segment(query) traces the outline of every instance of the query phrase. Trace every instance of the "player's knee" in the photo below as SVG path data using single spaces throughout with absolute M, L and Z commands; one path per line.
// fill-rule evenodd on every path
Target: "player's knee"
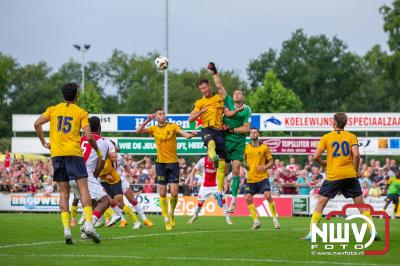
M 103 204 L 105 206 L 109 206 L 111 205 L 111 201 L 110 201 L 109 197 L 105 196 L 100 199 L 99 203 Z
M 245 197 L 246 202 L 248 205 L 253 203 L 253 196 L 251 194 L 247 194 Z

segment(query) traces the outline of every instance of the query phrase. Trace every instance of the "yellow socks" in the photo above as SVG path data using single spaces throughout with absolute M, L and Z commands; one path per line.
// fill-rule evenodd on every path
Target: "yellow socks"
M 69 228 L 69 212 L 61 212 L 61 217 L 62 223 L 64 227 L 65 228 Z
M 124 213 L 128 215 L 131 219 L 133 223 L 135 223 L 139 220 L 138 219 L 136 215 L 128 205 L 125 205 L 123 208 Z
M 371 215 L 369 209 L 368 211 L 364 211 L 362 214 L 366 216 L 373 222 L 373 219 Z M 370 231 L 371 229 L 371 227 L 369 223 L 367 223 L 367 225 L 369 229 Z
M 92 223 L 92 219 L 93 213 L 92 208 L 91 206 L 87 206 L 83 208 L 84 218 L 85 216 L 85 222 Z
M 208 151 L 208 157 L 211 159 L 215 158 L 216 154 L 216 145 L 214 141 L 212 140 L 210 140 L 207 145 Z
M 318 212 L 314 212 L 312 215 L 311 219 L 310 230 L 311 232 L 311 226 L 312 224 L 316 224 L 317 225 L 322 219 L 322 213 Z
M 104 213 L 104 216 L 106 220 L 110 220 L 112 215 L 114 212 L 110 206 Z
M 171 214 L 173 214 L 176 207 L 178 201 L 178 197 L 172 197 L 171 195 L 169 202 L 170 202 L 171 210 L 170 209 Z
M 168 217 L 168 203 L 166 197 L 160 197 L 160 205 L 162 212 L 163 217 L 166 218 Z
M 218 161 L 217 176 L 218 192 L 222 192 L 224 187 L 225 171 L 225 162 L 224 160 L 220 160 Z
M 254 222 L 258 221 L 258 218 L 255 206 L 252 202 L 252 204 L 248 205 L 248 209 L 251 216 Z
M 274 201 L 270 203 L 269 204 L 269 208 L 271 212 L 272 216 L 272 217 L 276 217 L 276 209 Z
M 76 218 L 78 206 L 71 206 L 71 218 L 74 219 Z

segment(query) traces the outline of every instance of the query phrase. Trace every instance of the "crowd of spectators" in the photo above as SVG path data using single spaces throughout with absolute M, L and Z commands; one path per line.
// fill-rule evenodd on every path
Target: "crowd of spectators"
M 53 171 L 52 164 L 50 159 L 42 160 L 26 160 L 23 158 L 15 158 L 6 150 L 4 161 L 0 161 L 0 192 L 20 192 L 33 193 L 42 192 L 49 195 L 54 192 L 58 191 L 57 185 L 53 180 Z M 320 187 L 326 176 L 325 169 L 321 168 L 313 159 L 310 154 L 305 162 L 301 163 L 297 162 L 295 158 L 291 157 L 287 163 L 282 160 L 275 159 L 273 168 L 268 170 L 272 193 L 276 196 L 283 194 L 318 195 Z M 361 187 L 365 197 L 371 196 L 376 197 L 386 194 L 387 187 L 385 182 L 389 176 L 393 176 L 397 173 L 398 167 L 395 160 L 390 158 L 386 158 L 383 164 L 380 160 L 371 159 L 368 163 L 361 160 L 359 172 L 363 175 L 359 179 Z M 143 193 L 157 193 L 155 165 L 151 157 L 146 156 L 139 160 L 131 155 L 126 154 L 122 156 L 126 166 L 121 169 L 135 191 Z M 196 162 L 188 163 L 185 158 L 179 158 L 179 165 L 180 170 L 179 175 L 180 193 L 187 195 L 196 195 L 201 184 L 199 176 L 194 169 Z M 241 168 L 241 180 L 239 193 L 244 195 L 246 186 L 246 171 Z M 230 193 L 230 186 L 231 176 L 228 176 L 225 186 L 225 193 Z M 189 183 L 190 175 L 194 175 L 194 185 L 192 188 Z

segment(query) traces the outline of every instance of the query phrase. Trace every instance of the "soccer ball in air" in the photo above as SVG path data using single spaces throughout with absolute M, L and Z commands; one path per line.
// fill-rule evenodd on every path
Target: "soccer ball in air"
M 155 61 L 156 68 L 159 70 L 166 70 L 168 67 L 169 63 L 167 58 L 163 56 L 160 56 L 156 58 Z

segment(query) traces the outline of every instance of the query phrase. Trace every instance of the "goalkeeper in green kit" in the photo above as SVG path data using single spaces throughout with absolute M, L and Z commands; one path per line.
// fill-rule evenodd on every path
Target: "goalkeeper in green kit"
M 230 164 L 232 164 L 232 198 L 229 209 L 229 212 L 235 212 L 236 200 L 240 182 L 240 167 L 243 161 L 243 157 L 246 143 L 246 135 L 250 130 L 250 123 L 251 111 L 250 107 L 244 104 L 244 92 L 238 89 L 233 92 L 233 97 L 227 95 L 224 100 L 225 107 L 223 121 L 224 125 L 223 129 L 224 131 L 224 138 L 226 150 L 225 167 L 225 174 L 229 173 Z M 226 91 L 223 85 L 214 63 L 210 62 L 208 68 L 212 71 L 215 84 L 218 89 L 221 88 Z

